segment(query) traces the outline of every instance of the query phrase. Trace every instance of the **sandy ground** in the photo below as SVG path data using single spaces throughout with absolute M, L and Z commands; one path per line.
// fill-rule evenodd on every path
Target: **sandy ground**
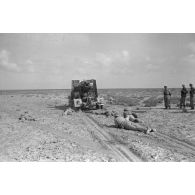
M 100 140 L 96 139 L 87 125 L 82 113 L 74 113 L 71 115 L 64 115 L 64 105 L 67 104 L 67 100 L 63 94 L 19 94 L 15 95 L 0 95 L 0 161 L 101 161 L 118 161 L 116 155 L 102 144 Z M 145 161 L 195 161 L 195 150 L 185 147 L 181 144 L 161 137 L 154 133 L 147 135 L 140 132 L 135 132 L 114 128 L 113 117 L 106 117 L 100 114 L 90 114 L 99 124 L 103 126 L 105 131 L 113 138 L 113 141 L 124 145 L 129 149 L 133 151 Z M 146 124 L 154 127 L 160 132 L 195 145 L 195 125 L 194 110 L 187 113 L 183 113 L 176 108 L 169 110 L 162 109 L 162 105 L 151 109 L 147 109 L 142 113 L 137 110 L 139 117 L 146 122 Z M 107 105 L 107 110 L 116 110 L 122 113 L 124 106 L 111 105 Z M 137 108 L 130 108 L 135 110 Z
M 160 136 L 156 133 L 146 134 L 140 132 L 132 131 L 121 129 L 116 129 L 113 124 L 113 118 L 103 116 L 94 114 L 93 117 L 101 124 L 106 127 L 108 132 L 117 140 L 122 143 L 139 155 L 146 161 L 155 161 L 159 162 L 164 161 L 175 161 L 173 162 L 182 161 L 195 161 L 195 124 L 194 111 L 187 113 L 182 113 L 179 109 L 175 108 L 171 110 L 165 110 L 161 108 L 152 108 L 148 109 L 144 112 L 137 113 L 140 119 L 144 120 L 146 126 L 152 127 L 157 129 L 157 132 L 162 133 L 174 139 L 170 140 L 166 138 Z M 123 108 L 125 107 L 119 106 L 111 106 L 106 109 L 113 109 L 117 111 L 122 114 Z M 183 142 L 192 145 L 192 149 L 188 149 L 188 148 L 182 145 Z M 136 111 L 136 107 L 134 110 Z M 180 140 L 177 142 L 175 141 Z
M 3 161 L 115 161 L 113 155 L 99 144 L 98 142 L 93 139 L 82 120 L 78 117 L 76 113 L 70 116 L 64 116 L 63 113 L 64 98 L 62 95 L 57 97 L 50 95 L 15 95 L 9 96 L 5 95 L 0 97 L 0 160 Z M 26 120 L 19 120 L 22 115 L 26 116 Z

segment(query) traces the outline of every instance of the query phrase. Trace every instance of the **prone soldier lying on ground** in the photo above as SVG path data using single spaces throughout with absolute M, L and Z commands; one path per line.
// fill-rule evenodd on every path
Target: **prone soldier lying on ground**
M 121 116 L 120 117 L 118 113 L 115 113 L 114 118 L 115 126 L 118 128 L 120 128 L 128 130 L 139 131 L 143 132 L 147 134 L 151 132 L 155 132 L 157 130 L 152 128 L 146 127 L 143 125 L 139 125 L 141 124 L 134 123 L 128 120 Z

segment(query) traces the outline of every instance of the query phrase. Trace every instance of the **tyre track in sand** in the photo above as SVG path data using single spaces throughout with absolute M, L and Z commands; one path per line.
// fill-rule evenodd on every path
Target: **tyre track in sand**
M 90 114 L 85 113 L 84 115 L 83 113 L 83 118 L 90 132 L 97 140 L 101 142 L 101 144 L 113 152 L 120 162 L 141 162 L 143 161 L 139 156 L 135 154 L 126 147 L 124 145 L 120 144 L 110 136 L 98 122 L 89 115 Z
M 158 131 L 154 133 L 156 134 L 152 134 L 152 136 L 157 138 L 161 140 L 166 144 L 166 143 L 170 145 L 173 149 L 177 151 L 177 152 L 188 153 L 193 154 L 191 155 L 195 156 L 195 144 L 190 142 L 191 141 L 180 139 L 179 138 L 169 135 L 168 135 L 162 132 L 158 132 Z M 87 118 L 91 120 L 92 121 L 94 125 L 96 125 L 100 132 L 104 134 L 108 137 L 107 140 L 113 140 L 109 134 L 104 131 L 104 128 L 106 128 L 102 125 L 92 117 L 88 114 L 87 113 Z M 135 154 L 129 150 L 129 149 L 122 145 L 119 146 L 121 146 L 127 150 L 128 150 L 127 153 L 131 153 L 130 155 L 130 157 L 132 153 L 134 157 L 135 156 L 141 160 L 137 160 L 139 161 L 146 161 L 145 159 L 143 160 Z
M 174 147 L 177 146 L 177 148 L 181 150 L 182 148 L 182 151 L 185 151 L 190 153 L 194 155 L 195 157 L 195 144 L 192 143 L 188 141 L 177 138 L 166 134 L 161 132 L 156 132 L 155 134 L 157 138 L 163 139 L 166 142 L 172 145 L 174 145 Z

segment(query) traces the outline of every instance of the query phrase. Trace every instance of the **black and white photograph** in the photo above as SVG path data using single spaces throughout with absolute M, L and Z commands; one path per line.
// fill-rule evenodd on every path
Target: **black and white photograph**
M 125 195 L 129 194 L 138 195 L 194 194 L 195 156 L 195 31 L 194 21 L 195 15 L 194 9 L 195 5 L 193 0 L 97 0 L 81 0 L 0 0 L 0 136 L 0 193 L 4 195 L 51 195 L 76 195 L 80 194 L 91 195 Z
M 188 162 L 195 161 L 195 112 L 194 108 L 195 80 L 194 76 L 195 50 L 195 34 L 190 34 L 120 33 L 80 33 L 54 33 L 42 34 L 38 33 L 6 34 L 1 33 L 0 38 L 0 150 L 0 161 L 23 161 L 108 162 L 136 161 L 141 162 L 178 162 L 183 161 Z

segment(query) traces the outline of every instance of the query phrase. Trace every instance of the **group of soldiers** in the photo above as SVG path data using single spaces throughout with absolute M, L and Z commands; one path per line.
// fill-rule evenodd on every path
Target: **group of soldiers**
M 167 86 L 164 86 L 164 99 L 165 109 L 170 109 L 171 107 L 171 93 Z M 181 109 L 186 107 L 186 99 L 188 92 L 188 91 L 184 84 L 182 86 L 181 92 L 180 107 Z M 194 101 L 195 87 L 194 89 L 193 84 L 189 84 L 190 90 L 189 88 L 190 100 L 190 106 L 193 111 L 194 108 Z
M 128 130 L 139 131 L 143 132 L 147 134 L 151 132 L 155 132 L 157 130 L 153 128 L 151 128 L 144 123 L 144 122 L 140 120 L 136 114 L 136 113 L 131 112 L 128 108 L 125 108 L 123 114 L 123 116 L 121 116 L 117 113 L 115 113 L 114 118 L 115 126 L 118 128 L 120 128 Z M 164 97 L 165 109 L 170 109 L 171 107 L 171 93 L 167 86 L 164 86 Z M 180 108 L 185 108 L 186 106 L 186 99 L 188 92 L 188 91 L 183 83 L 181 91 Z M 190 105 L 191 109 L 194 109 L 194 99 L 195 89 L 192 84 L 189 84 L 190 88 L 189 90 L 190 98 Z

